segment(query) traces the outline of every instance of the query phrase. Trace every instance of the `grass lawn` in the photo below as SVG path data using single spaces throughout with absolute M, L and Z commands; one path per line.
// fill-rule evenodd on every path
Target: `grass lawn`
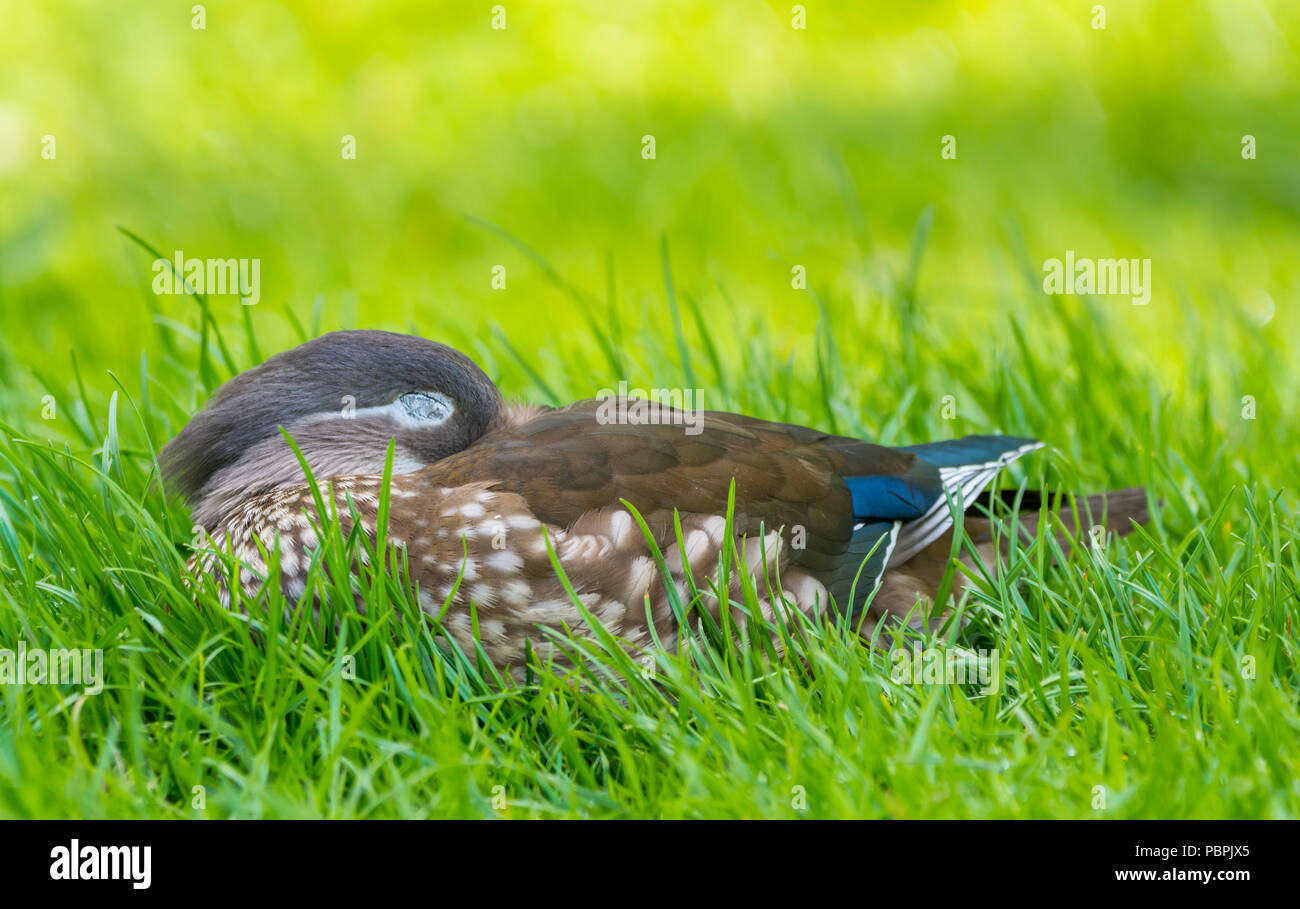
M 0 174 L 0 647 L 102 650 L 104 687 L 0 683 L 0 817 L 1282 818 L 1300 814 L 1300 580 L 1296 398 L 1300 331 L 1297 9 L 1279 1 L 1228 12 L 1208 1 L 1113 5 L 1104 31 L 1076 4 L 922 4 L 910 18 L 892 3 L 815 6 L 805 35 L 790 28 L 787 6 L 669 4 L 670 13 L 603 12 L 604 4 L 519 6 L 500 35 L 479 14 L 453 13 L 436 28 L 399 4 L 362 12 L 211 6 L 206 30 L 152 2 L 127 23 L 69 2 L 17 12 L 0 55 Z M 522 686 L 505 681 L 477 655 L 440 649 L 396 570 L 363 572 L 364 620 L 342 594 L 321 614 L 224 610 L 184 580 L 194 535 L 187 511 L 156 488 L 156 453 L 221 381 L 296 342 L 342 326 L 413 331 L 464 350 L 511 396 L 564 403 L 616 385 L 703 388 L 705 405 L 900 445 L 987 431 L 1038 437 L 1049 445 L 1008 470 L 1005 486 L 1086 492 L 1144 484 L 1157 504 L 1151 524 L 1122 540 L 1060 553 L 1049 536 L 1014 548 L 1000 571 L 975 572 L 963 628 L 866 647 L 832 622 L 793 623 L 780 656 L 726 628 L 690 638 L 647 673 L 605 638 L 582 639 L 577 670 L 542 667 Z M 150 250 L 264 259 L 261 301 L 151 293 Z M 1153 259 L 1152 298 L 1044 293 L 1043 262 L 1066 253 Z M 998 685 L 896 682 L 890 647 L 998 652 Z M 82 33 L 97 48 L 72 61 L 53 50 Z M 358 158 L 340 158 L 339 135 L 357 136 Z M 1259 158 L 1242 158 L 1243 134 L 1258 137 Z M 57 158 L 40 157 L 44 134 L 58 136 Z M 657 158 L 642 157 L 644 134 L 658 137 Z

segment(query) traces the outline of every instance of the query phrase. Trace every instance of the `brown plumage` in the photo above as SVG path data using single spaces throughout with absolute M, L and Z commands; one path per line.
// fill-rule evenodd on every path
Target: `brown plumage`
M 901 449 L 728 413 L 706 412 L 699 434 L 684 433 L 680 414 L 648 402 L 638 423 L 608 422 L 607 401 L 581 401 L 561 409 L 506 405 L 488 378 L 460 353 L 421 339 L 375 332 L 338 332 L 297 347 L 231 380 L 161 453 L 166 477 L 187 497 L 221 549 L 232 544 L 244 565 L 239 584 L 252 595 L 267 573 L 256 543 L 269 550 L 279 535 L 281 582 L 289 599 L 300 600 L 316 540 L 313 496 L 278 427 L 292 435 L 348 530 L 350 497 L 366 534 L 374 536 L 384 457 L 391 439 L 396 443 L 388 537 L 404 547 L 424 610 L 444 615 L 443 626 L 466 649 L 473 648 L 470 603 L 474 603 L 484 651 L 501 666 L 519 667 L 528 641 L 544 658 L 552 647 L 542 628 L 586 633 L 584 621 L 556 575 L 547 553 L 547 536 L 585 609 L 634 649 L 651 645 L 649 614 L 659 638 L 670 646 L 676 632 L 668 593 L 645 536 L 624 503 L 642 515 L 683 602 L 690 601 L 688 574 L 701 592 L 700 606 L 716 616 L 720 603 L 710 588 L 725 541 L 728 490 L 735 480 L 734 542 L 756 584 L 764 618 L 775 619 L 777 597 L 804 611 L 836 609 L 856 622 L 866 606 L 865 632 L 887 616 L 923 623 L 927 613 L 913 607 L 935 595 L 951 549 L 951 496 L 969 505 L 1006 462 L 1037 446 L 1032 440 L 980 437 Z M 1088 502 L 1120 534 L 1145 518 L 1145 495 L 1139 489 Z M 976 540 L 987 531 L 973 514 L 965 526 Z M 211 553 L 201 556 L 202 569 L 217 573 L 219 561 Z M 733 605 L 732 617 L 743 626 L 748 616 Z M 730 600 L 740 600 L 738 576 L 733 578 Z

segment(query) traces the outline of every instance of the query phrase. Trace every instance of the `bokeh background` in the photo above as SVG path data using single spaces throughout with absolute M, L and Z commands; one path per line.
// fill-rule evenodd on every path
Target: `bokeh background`
M 495 816 L 488 793 L 507 784 L 516 815 L 797 817 L 788 786 L 805 783 L 817 817 L 1098 817 L 1097 784 L 1113 794 L 1106 817 L 1296 817 L 1300 803 L 1297 696 L 1300 325 L 1300 3 L 1295 0 L 933 0 L 805 3 L 806 29 L 792 28 L 792 2 L 504 2 L 506 28 L 493 29 L 493 3 L 211 1 L 197 30 L 193 2 L 0 2 L 0 648 L 17 640 L 109 649 L 111 685 L 89 701 L 55 686 L 0 686 L 0 816 L 193 816 L 192 786 L 208 785 L 211 816 Z M 178 594 L 192 537 L 190 514 L 154 483 L 154 455 L 223 379 L 308 336 L 343 326 L 415 331 L 471 353 L 508 394 L 557 403 L 617 385 L 703 387 L 705 404 L 900 445 L 982 431 L 1037 436 L 1050 446 L 1007 472 L 1032 489 L 1091 491 L 1144 484 L 1158 508 L 1126 545 L 1076 551 L 1058 571 L 1037 553 L 969 601 L 967 643 L 994 642 L 1013 671 L 999 700 L 892 685 L 883 654 L 831 637 L 799 654 L 779 673 L 681 671 L 665 699 L 651 682 L 638 699 L 550 686 L 508 692 L 423 669 L 367 629 L 356 686 L 339 682 L 333 622 L 264 649 L 234 613 L 192 608 Z M 151 257 L 132 236 L 170 256 L 260 259 L 260 303 L 154 295 Z M 1042 264 L 1070 251 L 1087 258 L 1151 259 L 1152 300 L 1044 294 Z
M 672 382 L 637 345 L 674 349 L 664 275 L 665 243 L 676 289 L 704 314 L 724 361 L 744 360 L 746 344 L 728 339 L 760 325 L 777 361 L 793 356 L 792 378 L 808 377 L 822 307 L 831 311 L 841 358 L 879 370 L 905 369 L 917 343 L 961 350 L 972 374 L 989 371 L 1020 325 L 1030 346 L 1069 345 L 1050 299 L 1040 289 L 1042 261 L 1065 254 L 1152 258 L 1154 295 L 1146 308 L 1119 297 L 1098 300 L 1106 328 L 1089 339 L 1114 360 L 1143 361 L 1168 399 L 1204 401 L 1226 433 L 1239 426 L 1242 394 L 1259 399 L 1261 432 L 1280 432 L 1293 402 L 1300 203 L 1300 4 L 1283 0 L 1159 0 L 1105 3 L 1105 29 L 1085 1 L 808 3 L 801 31 L 787 2 L 505 2 L 506 29 L 493 29 L 493 4 L 212 2 L 199 30 L 190 3 L 5 2 L 0 27 L 0 327 L 5 419 L 19 425 L 38 417 L 46 385 L 70 386 L 74 353 L 94 402 L 113 388 L 105 372 L 137 373 L 141 355 L 194 368 L 199 313 L 193 299 L 151 293 L 150 257 L 117 230 L 125 227 L 167 254 L 261 259 L 261 302 L 245 314 L 233 296 L 210 301 L 240 368 L 310 332 L 356 326 L 413 330 L 466 345 L 512 393 L 536 394 L 529 377 L 505 358 L 493 325 L 558 389 L 588 396 L 620 375 L 573 376 L 569 354 L 591 345 L 573 296 L 588 294 L 595 319 L 646 331 L 625 344 L 628 378 Z M 178 412 L 199 402 L 218 375 L 176 392 Z M 806 266 L 809 292 L 791 288 L 792 265 Z M 956 137 L 957 159 L 941 158 L 942 136 Z M 1256 137 L 1257 159 L 1242 159 L 1242 136 Z M 356 160 L 341 157 L 342 136 L 356 137 Z M 656 159 L 642 159 L 642 136 L 656 137 Z M 506 289 L 490 286 L 496 264 L 506 266 Z M 43 136 L 55 136 L 57 158 L 42 158 Z M 1066 366 L 1052 382 L 1080 382 Z M 261 349 L 248 349 L 246 315 Z

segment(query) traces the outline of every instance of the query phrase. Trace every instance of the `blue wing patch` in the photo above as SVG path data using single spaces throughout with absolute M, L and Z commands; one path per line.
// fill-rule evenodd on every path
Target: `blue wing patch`
M 854 516 L 860 520 L 870 519 L 883 520 L 911 520 L 922 516 L 942 493 L 942 485 L 937 473 L 933 476 L 902 474 L 847 477 L 845 481 L 851 493 Z
M 852 476 L 844 478 L 851 494 L 854 517 L 860 521 L 911 521 L 924 516 L 944 494 L 944 474 L 959 468 L 993 467 L 1039 445 L 1034 439 L 985 435 L 902 447 L 897 449 L 918 456 L 914 465 L 907 473 Z

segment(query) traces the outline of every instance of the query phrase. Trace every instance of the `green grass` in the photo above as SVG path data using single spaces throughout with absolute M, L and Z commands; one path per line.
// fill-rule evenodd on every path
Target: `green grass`
M 628 325 L 617 339 L 603 330 L 563 351 L 529 349 L 524 339 L 444 339 L 491 355 L 485 364 L 507 390 L 563 399 L 587 393 L 588 377 L 628 368 L 619 352 L 631 352 L 650 376 L 699 382 L 716 405 L 900 443 L 987 428 L 1040 435 L 1057 447 L 1031 458 L 1016 481 L 1034 488 L 1092 489 L 1146 482 L 1163 506 L 1149 527 L 1099 552 L 1083 545 L 1062 561 L 1049 536 L 1015 548 L 1001 572 L 979 573 L 964 632 L 949 627 L 924 645 L 999 650 L 1004 677 L 996 693 L 973 686 L 894 683 L 889 655 L 830 623 L 789 621 L 782 656 L 729 628 L 686 638 L 678 654 L 659 653 L 649 675 L 608 639 L 576 637 L 576 669 L 539 666 L 525 685 L 510 685 L 477 655 L 441 650 L 401 580 L 401 569 L 362 573 L 368 616 L 327 604 L 318 620 L 278 604 L 222 611 L 211 589 L 189 591 L 183 568 L 192 537 L 183 508 L 166 504 L 152 484 L 155 451 L 185 420 L 205 376 L 224 376 L 221 346 L 249 365 L 245 344 L 175 334 L 162 361 L 141 359 L 140 373 L 68 395 L 56 422 L 71 438 L 51 443 L 37 421 L 0 433 L 0 640 L 36 647 L 103 648 L 107 687 L 94 697 L 67 686 L 0 686 L 0 815 L 66 817 L 1271 817 L 1294 816 L 1300 803 L 1300 719 L 1294 621 L 1300 587 L 1295 509 L 1251 469 L 1203 395 L 1172 410 L 1141 364 L 1114 361 L 1090 339 L 1107 336 L 1106 312 L 1095 300 L 1053 300 L 1038 333 L 1055 344 L 1016 344 L 972 373 L 968 354 L 911 320 L 908 297 L 892 301 L 889 342 L 917 352 L 907 369 L 880 371 L 846 356 L 856 325 L 827 298 L 815 348 L 782 362 L 760 320 L 710 321 L 678 283 L 675 297 L 684 310 L 675 337 Z M 1249 450 L 1249 459 L 1295 472 L 1286 444 Z M 958 387 L 970 419 L 943 421 L 938 399 Z M 328 604 L 352 602 L 345 570 L 324 581 Z M 351 561 L 336 528 L 323 560 L 337 569 Z M 1088 377 L 1085 408 L 1071 386 L 1051 376 Z M 1209 372 L 1188 377 L 1190 388 L 1212 388 Z M 205 809 L 192 808 L 194 787 L 204 787 Z
M 1254 817 L 1298 814 L 1297 536 L 1300 249 L 1300 3 L 1144 0 L 1109 5 L 1105 30 L 1077 0 L 819 1 L 802 31 L 790 28 L 790 4 L 742 0 L 508 2 L 509 28 L 492 30 L 489 5 L 221 3 L 196 30 L 188 6 L 53 0 L 6 9 L 0 48 L 0 647 L 102 647 L 108 687 L 90 698 L 69 687 L 0 685 L 0 816 L 527 816 Z M 1047 541 L 1019 547 L 964 605 L 969 627 L 940 634 L 939 647 L 998 650 L 1006 676 L 1000 690 L 894 684 L 890 658 L 831 627 L 797 628 L 783 657 L 723 636 L 659 658 L 653 682 L 627 669 L 621 652 L 590 643 L 578 677 L 540 669 L 529 686 L 505 687 L 471 654 L 441 654 L 400 582 L 366 577 L 367 621 L 338 609 L 317 625 L 271 612 L 227 613 L 183 582 L 193 534 L 187 513 L 153 488 L 154 455 L 225 378 L 298 341 L 344 326 L 412 331 L 466 351 L 510 395 L 561 403 L 617 385 L 704 388 L 704 405 L 900 444 L 992 431 L 1040 437 L 1051 447 L 1020 462 L 1006 483 L 1089 492 L 1144 483 L 1161 506 L 1148 528 L 1100 553 L 1083 546 L 1055 565 Z M 260 304 L 154 295 L 145 245 L 170 255 L 260 259 Z M 1044 295 L 1041 263 L 1065 254 L 1152 258 L 1152 302 Z M 356 137 L 357 159 L 340 156 L 342 136 Z M 640 157 L 645 134 L 657 137 L 657 158 Z

